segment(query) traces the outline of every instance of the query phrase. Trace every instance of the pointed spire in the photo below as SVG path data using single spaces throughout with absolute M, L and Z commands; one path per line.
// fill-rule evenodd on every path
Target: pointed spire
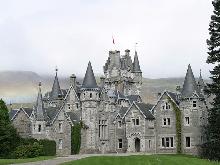
M 203 80 L 201 72 L 201 68 L 200 70 L 200 74 L 198 82 L 198 85 L 200 92 L 201 90 L 202 89 L 206 86 Z
M 51 99 L 56 99 L 60 98 L 61 95 L 62 97 L 62 93 L 60 87 L 58 78 L 57 74 L 58 70 L 56 66 L 55 72 L 56 71 L 55 77 L 52 89 L 50 96 Z
M 95 78 L 91 64 L 91 62 L 89 61 L 85 76 L 83 81 L 82 88 L 98 88 Z
M 183 98 L 188 98 L 192 96 L 195 91 L 198 95 L 199 94 L 199 90 L 198 89 L 197 84 L 194 77 L 193 72 L 189 63 L 188 67 L 184 82 L 182 91 L 181 93 Z
M 141 72 L 141 71 L 138 58 L 137 51 L 135 51 L 135 53 L 133 65 L 133 72 Z
M 43 121 L 45 118 L 45 110 L 43 104 L 42 96 L 41 89 L 41 82 L 39 82 L 39 87 L 37 99 L 36 106 L 36 120 L 41 121 Z

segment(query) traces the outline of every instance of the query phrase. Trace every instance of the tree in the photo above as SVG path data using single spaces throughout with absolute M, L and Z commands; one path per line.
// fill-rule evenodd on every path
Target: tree
M 2 99 L 0 101 L 0 157 L 5 157 L 10 156 L 11 152 L 12 153 L 19 143 L 20 139 L 18 135 L 16 130 L 11 123 L 9 117 L 9 115 L 7 107 Z
M 78 154 L 80 150 L 81 142 L 81 132 L 82 124 L 81 122 L 79 123 L 75 123 L 73 127 L 72 125 L 71 134 L 71 154 Z
M 210 37 L 207 41 L 208 49 L 208 54 L 207 63 L 216 65 L 212 68 L 214 69 L 210 71 L 211 75 L 212 83 L 208 84 L 207 83 L 207 88 L 206 92 L 209 94 L 214 96 L 214 99 L 212 103 L 212 107 L 209 109 L 208 120 L 208 124 L 206 128 L 206 135 L 207 141 L 202 148 L 203 150 L 203 156 L 207 158 L 216 160 L 220 160 L 220 0 L 213 0 L 212 3 L 214 7 L 213 15 L 211 17 L 211 21 L 209 25 L 209 31 Z

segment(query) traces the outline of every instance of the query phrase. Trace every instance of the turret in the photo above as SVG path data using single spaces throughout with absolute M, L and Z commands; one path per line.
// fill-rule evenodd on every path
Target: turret
M 93 71 L 91 64 L 89 61 L 88 66 L 86 72 L 81 88 L 81 93 L 80 98 L 82 105 L 82 121 L 86 128 L 82 132 L 82 141 L 84 142 L 81 147 L 81 152 L 86 152 L 89 150 L 97 150 L 97 144 L 96 146 L 97 140 L 97 134 L 95 134 L 96 130 L 97 130 L 96 126 L 98 110 L 99 106 L 100 98 L 100 89 L 97 85 Z
M 50 95 L 50 99 L 58 99 L 62 98 L 62 92 L 59 84 L 58 75 L 57 76 L 58 69 L 56 68 L 55 70 L 56 72 L 53 84 L 52 90 Z
M 206 87 L 206 85 L 203 80 L 201 72 L 201 68 L 200 70 L 200 74 L 199 79 L 197 85 L 198 83 L 198 88 L 201 93 L 205 93 L 203 92 L 205 87 Z
M 75 74 L 72 74 L 70 77 L 70 86 L 73 86 L 75 89 L 76 85 L 76 78 Z

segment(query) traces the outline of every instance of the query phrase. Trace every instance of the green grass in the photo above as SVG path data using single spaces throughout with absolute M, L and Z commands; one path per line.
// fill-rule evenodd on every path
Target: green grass
M 45 160 L 55 158 L 55 156 L 42 156 L 33 158 L 19 159 L 0 159 L 0 165 L 4 165 L 16 163 L 21 163 L 32 162 Z
M 137 155 L 133 156 L 100 156 L 90 157 L 70 162 L 65 163 L 62 165 L 215 165 L 220 164 L 220 163 L 215 162 L 211 162 L 207 160 L 200 159 L 196 157 L 185 155 Z

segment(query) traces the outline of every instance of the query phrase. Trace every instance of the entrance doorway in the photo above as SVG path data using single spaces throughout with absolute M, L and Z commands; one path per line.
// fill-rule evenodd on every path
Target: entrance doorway
M 135 138 L 135 150 L 136 152 L 140 152 L 140 139 L 139 138 Z

